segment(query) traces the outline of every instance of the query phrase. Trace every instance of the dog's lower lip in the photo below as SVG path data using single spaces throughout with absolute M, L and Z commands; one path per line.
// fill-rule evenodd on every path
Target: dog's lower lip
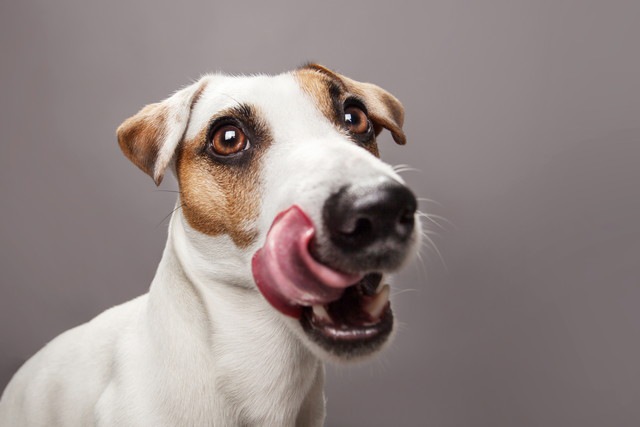
M 380 331 L 379 325 L 371 325 L 367 327 L 346 329 L 327 325 L 320 326 L 312 325 L 319 331 L 328 338 L 338 341 L 360 341 L 372 338 L 378 335 Z
M 390 331 L 392 323 L 392 314 L 388 300 L 389 286 L 385 285 L 379 288 L 378 292 L 375 291 L 381 281 L 382 275 L 375 273 L 370 273 L 354 285 L 346 289 L 344 295 L 338 300 L 323 306 L 303 307 L 300 321 L 304 329 L 317 341 L 321 341 L 324 346 L 365 343 L 373 340 Z
M 311 308 L 304 308 L 300 319 L 300 323 L 307 336 L 317 345 L 329 352 L 340 357 L 351 358 L 370 354 L 379 348 L 388 338 L 393 328 L 393 313 L 388 303 L 381 317 L 377 323 L 369 325 L 357 327 L 345 327 L 335 326 L 314 322 Z

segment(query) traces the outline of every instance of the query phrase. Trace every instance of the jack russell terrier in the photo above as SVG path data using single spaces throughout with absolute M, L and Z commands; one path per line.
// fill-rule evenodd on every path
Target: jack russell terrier
M 208 74 L 162 102 L 148 105 L 117 128 L 118 142 L 125 155 L 159 185 L 167 168 L 175 172 L 180 190 L 176 211 L 171 216 L 166 247 L 148 293 L 111 309 L 54 339 L 22 366 L 7 387 L 0 402 L 0 426 L 322 426 L 325 414 L 323 361 L 357 361 L 382 349 L 394 329 L 385 274 L 396 270 L 417 252 L 421 233 L 416 199 L 393 168 L 380 160 L 375 137 L 386 127 L 398 144 L 404 144 L 403 107 L 395 97 L 374 84 L 357 82 L 314 63 L 281 75 L 234 77 Z

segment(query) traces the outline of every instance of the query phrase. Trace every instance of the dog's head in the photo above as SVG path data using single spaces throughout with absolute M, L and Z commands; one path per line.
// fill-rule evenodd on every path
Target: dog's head
M 185 241 L 192 246 L 191 274 L 260 291 L 264 297 L 308 347 L 318 355 L 349 359 L 373 353 L 386 342 L 393 328 L 393 316 L 389 302 L 389 286 L 384 283 L 384 274 L 396 270 L 416 252 L 420 233 L 415 197 L 391 167 L 380 160 L 375 137 L 386 127 L 398 144 L 404 144 L 403 107 L 397 99 L 376 85 L 357 82 L 313 63 L 295 71 L 275 76 L 233 77 L 209 74 L 160 103 L 149 105 L 118 127 L 118 141 L 126 156 L 159 184 L 167 167 L 174 169 L 180 188 L 180 216 L 187 231 Z

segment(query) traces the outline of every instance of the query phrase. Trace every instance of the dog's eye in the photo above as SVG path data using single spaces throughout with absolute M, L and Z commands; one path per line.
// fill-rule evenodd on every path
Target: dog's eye
M 351 133 L 356 134 L 364 134 L 368 132 L 370 126 L 368 118 L 365 112 L 360 108 L 356 106 L 350 106 L 345 108 L 344 113 L 344 120 L 347 128 Z
M 221 156 L 227 156 L 235 154 L 248 148 L 249 144 L 249 140 L 243 131 L 237 127 L 232 125 L 224 125 L 216 130 L 213 135 L 211 143 L 211 147 L 214 153 Z

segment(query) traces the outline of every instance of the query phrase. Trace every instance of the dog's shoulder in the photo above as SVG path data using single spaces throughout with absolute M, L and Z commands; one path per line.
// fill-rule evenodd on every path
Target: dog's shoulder
M 66 331 L 55 338 L 31 358 L 17 371 L 4 392 L 0 404 L 0 425 L 75 425 L 81 420 L 90 420 L 94 413 L 83 413 L 79 408 L 91 409 L 109 382 L 117 365 L 114 358 L 121 341 L 132 334 L 146 305 L 147 294 L 106 310 L 88 322 Z

